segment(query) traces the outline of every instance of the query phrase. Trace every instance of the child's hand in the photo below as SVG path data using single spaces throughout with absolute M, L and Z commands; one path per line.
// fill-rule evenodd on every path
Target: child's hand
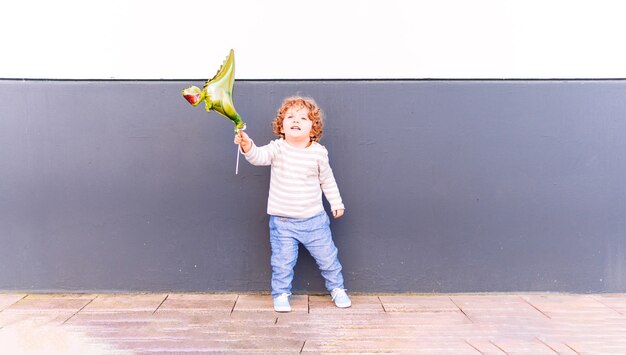
M 341 217 L 342 216 L 343 216 L 345 210 L 344 209 L 340 209 L 338 210 L 334 210 L 332 211 L 333 215 L 334 218 L 336 219 Z
M 247 153 L 251 148 L 252 146 L 252 142 L 248 135 L 240 129 L 236 135 L 235 133 L 234 143 L 240 145 L 241 149 L 242 149 L 243 153 Z

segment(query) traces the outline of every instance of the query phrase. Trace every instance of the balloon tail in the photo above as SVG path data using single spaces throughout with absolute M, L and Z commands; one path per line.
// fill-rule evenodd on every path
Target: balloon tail
M 240 153 L 240 149 L 238 145 L 237 147 L 237 151 L 236 168 L 236 172 L 235 170 L 236 175 L 238 175 L 239 163 Z

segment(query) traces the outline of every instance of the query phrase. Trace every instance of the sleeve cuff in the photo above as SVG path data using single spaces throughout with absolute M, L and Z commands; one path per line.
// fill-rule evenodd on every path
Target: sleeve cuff
M 331 206 L 331 210 L 335 211 L 336 210 L 341 210 L 341 209 L 345 210 L 345 205 L 342 203 L 339 204 Z
M 237 147 L 239 147 L 239 151 L 242 155 L 247 156 L 249 156 L 254 149 L 255 149 L 255 145 L 253 140 L 251 140 L 252 144 L 250 150 L 246 153 L 244 153 L 240 145 Z

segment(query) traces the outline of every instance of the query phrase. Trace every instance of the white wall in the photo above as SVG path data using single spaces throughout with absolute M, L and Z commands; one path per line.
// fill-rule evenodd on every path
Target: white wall
M 177 1 L 155 0 L 52 0 L 22 1 L 14 0 L 0 4 L 0 78 L 127 79 L 192 79 L 207 78 L 213 75 L 230 49 L 234 47 L 236 55 L 236 78 L 242 79 L 409 78 L 626 78 L 626 23 L 620 0 L 534 0 L 516 1 L 494 0 L 405 0 L 323 0 L 309 1 L 267 0 Z

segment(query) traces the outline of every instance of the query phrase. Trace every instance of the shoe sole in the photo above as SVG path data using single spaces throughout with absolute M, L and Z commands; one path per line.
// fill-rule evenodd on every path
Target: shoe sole
M 349 304 L 336 304 L 335 303 L 336 307 L 341 308 L 347 308 L 351 307 L 351 303 Z
M 291 308 L 275 308 L 277 307 L 274 308 L 276 312 L 291 312 Z

